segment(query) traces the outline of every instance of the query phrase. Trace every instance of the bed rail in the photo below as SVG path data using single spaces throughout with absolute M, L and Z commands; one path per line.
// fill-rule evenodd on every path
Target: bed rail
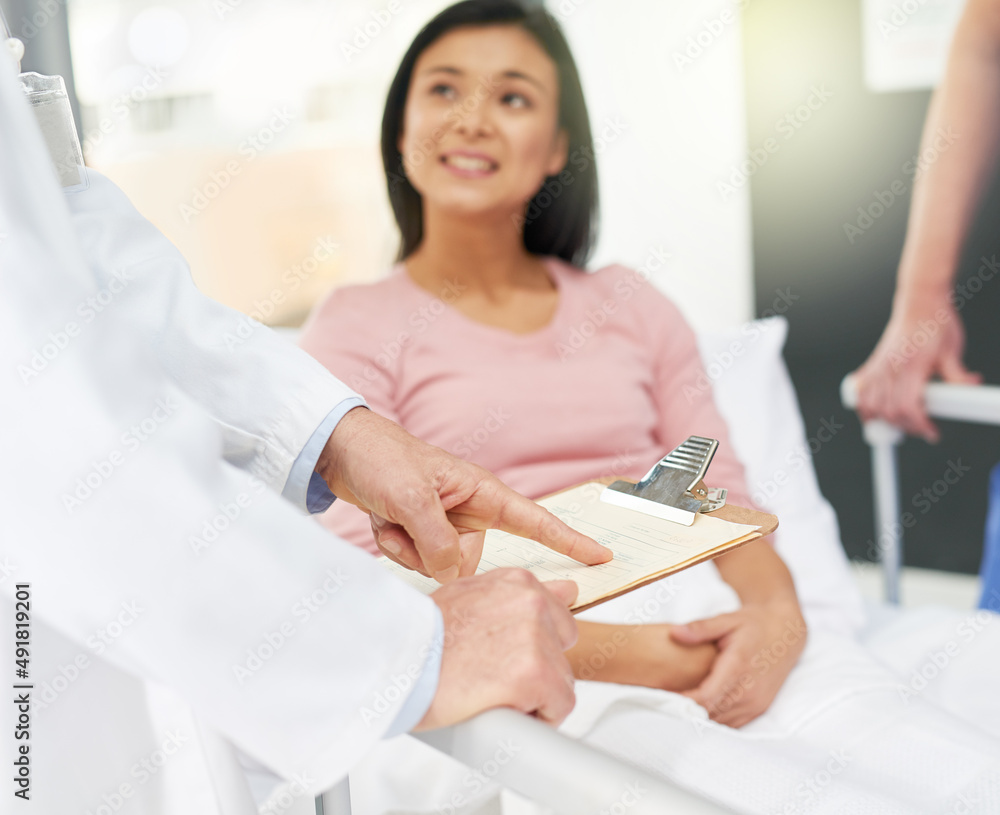
M 863 436 L 871 449 L 876 531 L 875 539 L 882 568 L 886 601 L 897 605 L 900 601 L 900 579 L 903 560 L 903 544 L 902 527 L 900 523 L 897 449 L 905 434 L 898 428 L 882 420 L 874 420 L 863 424 Z M 925 402 L 928 414 L 934 418 L 983 424 L 1000 425 L 1000 386 L 977 386 L 930 383 L 925 388 Z M 857 390 L 853 374 L 845 377 L 841 384 L 841 398 L 844 405 L 854 411 L 857 406 Z
M 422 741 L 485 775 L 507 789 L 551 809 L 557 815 L 602 815 L 626 812 L 630 815 L 662 815 L 675 812 L 687 815 L 716 815 L 730 811 L 609 754 L 567 736 L 535 719 L 507 709 L 494 709 L 461 724 L 415 735 Z M 349 783 L 346 779 L 339 786 L 316 799 L 316 815 L 351 815 Z M 501 745 L 515 745 L 516 753 L 504 764 L 496 759 Z

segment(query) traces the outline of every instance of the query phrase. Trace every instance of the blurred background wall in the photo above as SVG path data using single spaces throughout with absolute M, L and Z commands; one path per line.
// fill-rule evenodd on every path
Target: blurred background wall
M 597 142 L 603 223 L 592 266 L 614 261 L 654 268 L 654 282 L 675 299 L 698 329 L 728 326 L 756 315 L 784 312 L 792 326 L 786 354 L 812 440 L 821 486 L 837 509 L 848 554 L 865 560 L 875 554 L 868 461 L 856 419 L 840 407 L 837 385 L 871 350 L 887 318 L 913 178 L 911 170 L 931 87 L 941 71 L 942 35 L 955 21 L 962 0 L 549 0 L 546 4 L 567 32 L 582 74 Z M 391 265 L 397 245 L 377 148 L 383 98 L 399 59 L 421 25 L 448 2 L 432 0 L 0 0 L 11 28 L 28 46 L 23 69 L 62 74 L 72 80 L 87 163 L 109 175 L 190 260 L 195 281 L 207 294 L 274 325 L 296 326 L 329 287 L 380 277 Z M 947 427 L 937 449 L 911 440 L 902 449 L 902 496 L 919 522 L 906 532 L 908 564 L 971 572 L 978 566 L 987 474 L 998 447 L 998 430 Z M 998 284 L 986 287 L 962 310 L 970 333 L 969 364 L 997 382 Z M 962 275 L 974 274 L 982 256 L 1000 255 L 1000 191 L 993 189 L 967 251 Z M 972 469 L 946 495 L 912 506 L 957 459 Z M 900 192 L 869 225 L 863 214 L 891 188 Z
M 189 259 L 198 285 L 213 297 L 276 325 L 297 325 L 329 286 L 378 277 L 390 267 L 397 244 L 377 148 L 383 100 L 401 56 L 420 27 L 449 3 L 444 0 L 22 0 L 3 0 L 14 33 L 28 32 L 28 54 L 67 21 L 85 155 L 89 164 L 109 175 Z M 723 203 L 709 181 L 745 149 L 739 23 L 728 1 L 660 3 L 649 0 L 558 0 L 550 8 L 565 27 L 579 61 L 595 129 L 604 217 L 595 264 L 616 260 L 640 267 L 653 257 L 657 281 L 671 292 L 699 325 L 726 325 L 749 317 L 753 308 L 748 190 Z M 674 47 L 696 34 L 706 10 L 731 19 L 714 45 L 680 72 L 663 40 L 667 31 Z M 336 254 L 317 263 L 314 254 L 321 241 L 337 243 Z M 706 291 L 726 291 L 726 298 L 708 304 Z

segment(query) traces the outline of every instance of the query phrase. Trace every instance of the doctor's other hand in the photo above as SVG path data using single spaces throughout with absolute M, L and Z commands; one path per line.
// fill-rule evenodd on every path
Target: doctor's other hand
M 797 601 L 793 597 L 745 603 L 738 611 L 674 627 L 670 636 L 679 643 L 690 645 L 712 642 L 720 649 L 707 677 L 696 688 L 682 693 L 705 708 L 713 720 L 737 729 L 765 712 L 777 694 L 805 647 L 807 628 Z
M 432 593 L 431 597 L 440 608 L 444 621 L 444 642 L 439 683 L 435 697 L 416 730 L 432 729 L 460 722 L 491 708 L 509 707 L 557 726 L 574 707 L 573 673 L 564 652 L 573 646 L 577 637 L 577 624 L 567 609 L 577 597 L 577 586 L 568 580 L 542 583 L 522 569 L 500 569 L 478 576 L 456 580 Z
M 417 439 L 395 423 L 365 408 L 354 408 L 342 418 L 325 446 L 316 468 L 336 496 L 362 508 L 371 515 L 374 537 L 381 551 L 397 563 L 435 578 L 441 583 L 474 574 L 482 552 L 485 530 L 494 528 L 529 538 L 587 565 L 611 561 L 613 553 L 590 538 L 575 531 L 537 504 L 513 491 L 486 470 Z
M 929 380 L 938 374 L 944 382 L 960 384 L 980 384 L 982 376 L 967 370 L 962 361 L 965 339 L 964 327 L 957 311 L 945 297 L 904 312 L 894 313 L 872 354 L 854 375 L 858 394 L 858 412 L 862 420 L 882 419 L 930 442 L 936 442 L 940 436 L 937 427 L 928 417 L 924 401 L 924 389 Z

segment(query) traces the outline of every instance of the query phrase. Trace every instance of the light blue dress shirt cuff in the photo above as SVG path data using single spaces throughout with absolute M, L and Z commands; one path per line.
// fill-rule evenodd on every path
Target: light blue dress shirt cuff
M 368 407 L 361 397 L 351 397 L 338 403 L 326 417 L 309 439 L 295 460 L 290 471 L 281 495 L 296 506 L 306 508 L 309 513 L 324 512 L 336 499 L 324 480 L 315 470 L 319 458 L 328 440 L 338 423 L 348 411 L 356 407 Z
M 434 634 L 422 672 L 416 679 L 412 690 L 384 737 L 388 738 L 409 732 L 423 719 L 435 696 L 440 676 L 444 637 L 444 628 L 443 617 L 439 608 L 435 605 L 435 627 Z

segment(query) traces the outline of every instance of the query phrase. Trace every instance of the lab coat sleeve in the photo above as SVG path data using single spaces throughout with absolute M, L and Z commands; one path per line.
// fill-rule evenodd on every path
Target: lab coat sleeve
M 384 341 L 377 326 L 383 314 L 373 313 L 371 300 L 363 294 L 364 288 L 348 287 L 333 291 L 315 307 L 303 327 L 298 345 L 342 381 L 349 382 L 363 394 L 370 407 L 381 415 L 402 424 L 395 398 L 397 387 L 396 375 L 404 361 L 399 357 L 393 366 L 378 365 L 375 359 Z M 340 502 L 331 504 L 317 519 L 326 528 L 343 539 L 376 555 L 380 553 L 375 543 L 368 515 L 352 504 Z M 436 647 L 414 689 L 409 701 L 387 733 L 387 737 L 405 732 L 421 718 L 417 711 L 426 710 L 440 672 L 441 648 Z M 400 317 L 398 324 L 405 324 L 405 317 Z M 443 627 L 437 634 L 443 638 Z
M 361 398 L 344 400 L 330 412 L 314 432 L 292 465 L 282 493 L 285 498 L 300 507 L 304 502 L 308 513 L 320 513 L 329 507 L 336 498 L 322 477 L 315 469 L 323 449 L 336 426 L 348 411 L 364 404 Z
M 314 790 L 332 785 L 386 732 L 402 707 L 432 647 L 437 611 L 432 601 L 394 579 L 367 555 L 331 536 L 249 475 L 222 461 L 219 425 L 160 368 L 162 357 L 141 340 L 151 311 L 123 300 L 85 324 L 77 310 L 101 289 L 82 263 L 65 203 L 51 173 L 38 131 L 5 63 L 0 64 L 0 389 L 0 451 L 4 525 L 0 556 L 33 591 L 32 614 L 86 650 L 86 640 L 116 617 L 125 602 L 137 611 L 131 631 L 100 657 L 123 670 L 170 687 L 211 727 L 281 776 L 309 778 Z M 232 364 L 226 376 L 264 382 L 260 371 Z M 12 598 L 16 582 L 4 581 L 0 591 Z M 107 727 L 117 726 L 113 711 L 108 711 Z M 160 318 L 161 337 L 170 332 Z
M 356 388 L 374 411 L 401 424 L 399 407 L 396 399 L 398 374 L 405 362 L 405 353 L 388 366 L 376 364 L 375 359 L 384 340 L 382 333 L 386 318 L 384 312 L 374 313 L 372 300 L 364 287 L 346 287 L 333 291 L 315 307 L 304 325 L 299 338 L 299 346 L 333 375 Z M 348 541 L 377 554 L 368 514 L 346 502 L 336 502 L 318 517 L 323 526 Z M 394 303 L 380 304 L 383 309 L 391 309 Z M 399 324 L 406 324 L 404 315 Z
M 361 405 L 361 398 L 315 362 L 267 327 L 203 295 L 193 283 L 188 265 L 174 246 L 134 208 L 124 193 L 102 174 L 90 170 L 90 189 L 66 196 L 74 228 L 97 291 L 76 308 L 79 322 L 88 326 L 110 311 L 126 309 L 137 316 L 137 338 L 151 346 L 160 365 L 179 387 L 212 416 L 222 432 L 225 460 L 251 473 L 304 509 L 309 478 L 302 472 L 288 485 L 292 466 L 326 416 L 349 400 Z M 303 467 L 311 478 L 312 467 Z
M 385 739 L 406 733 L 418 725 L 432 704 L 440 678 L 445 633 L 443 616 L 438 612 L 436 625 L 429 649 L 429 653 L 421 673 L 414 681 L 413 687 L 392 724 L 384 734 Z

